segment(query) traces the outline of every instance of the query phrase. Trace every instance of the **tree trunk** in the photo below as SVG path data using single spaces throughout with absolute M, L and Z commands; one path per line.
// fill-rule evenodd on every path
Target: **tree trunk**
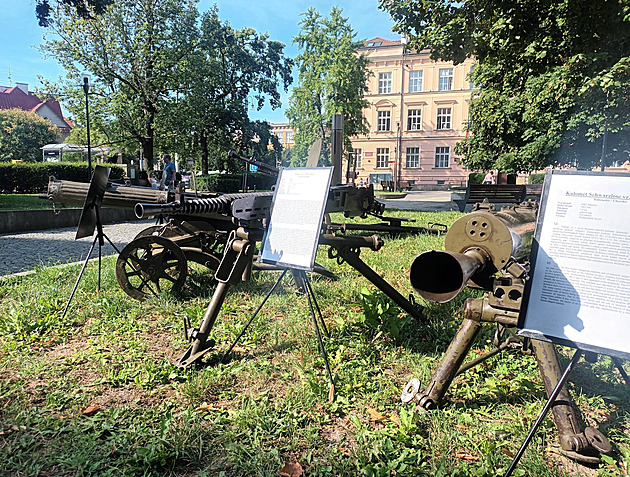
M 208 150 L 207 137 L 205 131 L 202 131 L 200 135 L 200 144 L 202 156 L 201 161 L 202 174 L 208 174 L 208 168 L 209 170 L 208 161 Z

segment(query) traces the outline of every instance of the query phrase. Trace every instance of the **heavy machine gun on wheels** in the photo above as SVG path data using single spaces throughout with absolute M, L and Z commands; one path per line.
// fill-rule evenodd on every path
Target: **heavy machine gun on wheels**
M 413 378 L 404 388 L 401 398 L 406 403 L 414 402 L 425 409 L 432 409 L 440 404 L 454 378 L 472 368 L 481 362 L 505 349 L 517 349 L 527 353 L 533 352 L 548 396 L 561 378 L 561 370 L 553 343 L 523 339 L 510 332 L 516 328 L 525 283 L 529 272 L 529 256 L 535 228 L 537 205 L 531 201 L 514 207 L 505 207 L 498 213 L 491 204 L 476 204 L 473 212 L 462 217 L 452 224 L 445 238 L 445 251 L 428 251 L 417 256 L 411 264 L 409 275 L 412 286 L 420 296 L 429 301 L 443 303 L 453 299 L 467 286 L 488 291 L 483 298 L 467 299 L 463 308 L 463 322 L 442 358 L 429 383 L 422 390 L 419 379 Z M 600 431 L 592 427 L 581 428 L 567 389 L 563 387 L 552 409 L 562 450 L 570 458 L 583 463 L 591 464 L 599 462 L 599 453 L 610 453 L 611 445 Z M 497 328 L 494 341 L 495 349 L 464 364 L 465 359 L 484 323 L 494 323 Z
M 186 220 L 209 218 L 218 213 L 230 218 L 233 227 L 229 232 L 214 278 L 219 283 L 199 327 L 192 329 L 188 335 L 192 342 L 190 348 L 178 361 L 179 366 L 188 366 L 199 361 L 207 353 L 212 350 L 215 343 L 208 338 L 230 287 L 248 279 L 253 268 L 256 243 L 262 241 L 264 229 L 268 221 L 272 196 L 267 193 L 237 194 L 207 199 L 196 199 L 180 204 L 166 204 L 162 205 L 140 204 L 136 205 L 136 216 L 143 218 L 165 214 L 173 215 Z M 422 318 L 422 309 L 411 297 L 407 298 L 403 296 L 365 263 L 360 258 L 360 252 L 364 247 L 377 252 L 382 246 L 384 241 L 378 236 L 346 235 L 327 232 L 326 224 L 322 224 L 322 232 L 318 243 L 329 247 L 329 256 L 341 263 L 345 261 L 355 268 L 405 311 L 418 319 Z M 330 187 L 325 209 L 327 213 L 341 212 L 347 217 L 365 216 L 369 213 L 382 212 L 384 205 L 374 200 L 373 189 L 342 185 Z M 129 261 L 122 251 L 117 267 L 129 267 L 128 275 L 142 275 L 143 257 L 135 256 Z M 423 229 L 424 233 L 442 234 L 443 228 Z M 152 254 L 148 259 L 153 260 Z

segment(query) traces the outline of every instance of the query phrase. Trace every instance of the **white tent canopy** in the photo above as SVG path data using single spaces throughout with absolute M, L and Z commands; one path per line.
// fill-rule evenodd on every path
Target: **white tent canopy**
M 63 143 L 61 144 L 49 144 L 42 147 L 43 159 L 44 162 L 48 161 L 62 161 L 63 153 L 70 152 L 79 152 L 87 154 L 88 149 L 87 146 L 67 143 Z M 91 147 L 90 149 L 91 155 L 95 155 L 104 156 L 109 154 L 112 150 L 112 148 L 106 147 Z

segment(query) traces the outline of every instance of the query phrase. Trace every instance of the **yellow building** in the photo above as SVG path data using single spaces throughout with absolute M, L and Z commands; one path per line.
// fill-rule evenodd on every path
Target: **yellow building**
M 467 79 L 474 60 L 470 59 L 456 66 L 450 62 L 434 61 L 429 57 L 429 51 L 414 52 L 405 50 L 403 42 L 386 40 L 378 37 L 366 42 L 360 52 L 370 58 L 370 69 L 373 74 L 369 80 L 366 98 L 370 103 L 363 113 L 369 125 L 368 135 L 352 138 L 352 145 L 356 155 L 358 178 L 378 185 L 383 180 L 413 181 L 415 185 L 431 186 L 452 185 L 465 185 L 468 170 L 459 164 L 459 158 L 454 155 L 454 145 L 466 137 L 469 101 L 473 87 Z M 344 160 L 343 170 L 348 167 Z
M 275 135 L 278 139 L 283 148 L 292 148 L 294 144 L 294 134 L 293 130 L 288 123 L 269 123 L 271 129 L 271 133 Z

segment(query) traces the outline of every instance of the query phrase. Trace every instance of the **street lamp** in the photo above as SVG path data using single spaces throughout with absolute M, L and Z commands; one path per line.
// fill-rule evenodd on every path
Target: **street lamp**
M 83 74 L 82 77 L 83 82 L 82 86 L 85 93 L 86 120 L 87 126 L 87 138 L 88 160 L 88 180 L 91 181 L 92 175 L 91 149 L 90 138 L 90 125 L 89 114 L 88 95 L 90 87 L 90 76 L 86 74 Z

